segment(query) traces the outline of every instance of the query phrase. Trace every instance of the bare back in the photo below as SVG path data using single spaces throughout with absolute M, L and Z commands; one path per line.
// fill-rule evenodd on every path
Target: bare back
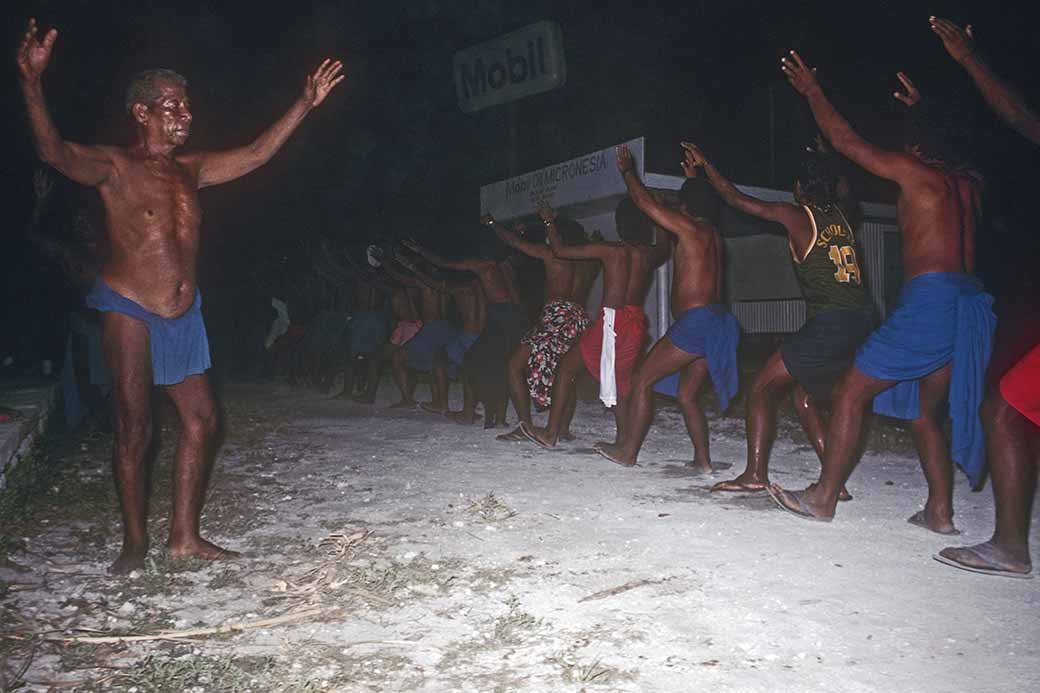
M 968 175 L 922 164 L 911 180 L 901 187 L 897 205 L 898 221 L 902 234 L 902 257 L 905 281 L 929 272 L 971 272 L 974 267 L 974 236 L 979 210 L 979 182 Z
M 721 238 L 719 232 L 710 222 L 696 218 L 693 222 L 693 230 L 685 233 L 676 234 L 677 242 L 674 254 L 674 265 L 671 292 L 671 304 L 673 312 L 678 313 L 700 306 L 717 303 L 719 299 L 719 288 L 721 284 Z
M 354 311 L 373 310 L 377 310 L 383 307 L 385 300 L 384 291 L 370 281 L 368 277 L 362 276 L 356 279 L 353 283 L 352 302 L 352 307 Z
M 463 332 L 474 334 L 482 333 L 486 318 L 486 303 L 483 291 L 479 283 L 473 283 L 456 285 L 451 288 L 450 292 L 455 302 L 460 314 Z
M 391 304 L 395 320 L 400 321 L 415 321 L 421 319 L 417 306 L 416 296 L 412 295 L 418 290 L 405 286 L 397 286 L 392 289 L 390 294 Z
M 543 259 L 543 264 L 546 276 L 545 303 L 556 301 L 571 301 L 574 293 L 574 285 L 576 278 L 577 262 L 558 258 L 548 253 Z
M 511 266 L 505 261 L 498 262 L 489 260 L 480 262 L 478 267 L 472 270 L 477 276 L 488 303 L 520 303 Z
M 587 302 L 593 285 L 600 272 L 601 262 L 594 260 L 579 260 L 574 262 L 574 268 L 570 295 L 568 300 L 579 305 L 585 306 Z
M 441 320 L 445 319 L 446 313 L 446 295 L 439 291 L 422 283 L 418 283 L 417 288 L 419 295 L 420 316 L 422 320 L 427 321 Z
M 655 258 L 654 248 L 650 246 L 637 246 L 624 243 L 610 244 L 613 248 L 603 258 L 604 275 L 602 307 L 619 308 L 629 305 L 641 306 L 657 265 Z

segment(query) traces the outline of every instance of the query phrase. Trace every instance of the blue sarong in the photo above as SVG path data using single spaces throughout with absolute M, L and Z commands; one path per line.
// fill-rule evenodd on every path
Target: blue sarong
M 670 327 L 666 335 L 675 346 L 688 353 L 703 355 L 707 360 L 708 368 L 714 390 L 719 401 L 720 412 L 724 412 L 738 388 L 737 349 L 740 334 L 739 325 L 735 317 L 721 304 L 711 304 L 690 309 L 682 313 Z M 674 397 L 678 396 L 680 373 L 676 372 L 656 382 L 653 387 L 654 391 Z
M 993 300 L 977 279 L 968 274 L 935 272 L 921 275 L 904 284 L 896 309 L 858 350 L 854 364 L 863 373 L 874 378 L 897 381 L 895 385 L 875 396 L 873 409 L 876 413 L 912 421 L 920 416 L 919 379 L 953 361 L 949 395 L 949 411 L 952 421 L 951 456 L 975 486 L 980 480 L 985 464 L 985 441 L 979 410 L 984 392 L 984 377 L 991 352 L 996 319 L 992 309 Z
M 87 372 L 85 382 L 98 387 L 105 396 L 111 389 L 111 383 L 103 355 L 100 325 L 95 321 L 87 319 L 78 312 L 71 312 L 69 316 L 69 334 L 67 338 L 61 381 L 64 409 L 65 423 L 69 430 L 75 429 L 86 415 L 90 413 L 88 402 L 79 388 L 80 376 L 76 370 L 76 352 L 81 346 L 81 341 L 86 344 L 85 364 Z
M 456 366 L 462 366 L 465 355 L 469 348 L 476 342 L 481 333 L 465 332 L 460 332 L 454 339 L 445 346 L 445 350 L 450 361 Z
M 422 327 L 417 334 L 404 345 L 408 366 L 419 371 L 432 371 L 434 356 L 437 350 L 448 345 L 458 334 L 458 329 L 448 320 L 433 320 L 424 322 Z
M 208 341 L 201 311 L 201 294 L 197 289 L 193 303 L 186 312 L 175 318 L 164 318 L 149 311 L 139 304 L 117 293 L 99 277 L 86 297 L 86 306 L 104 312 L 118 312 L 145 323 L 148 329 L 154 385 L 171 385 L 179 383 L 189 376 L 205 372 L 211 365 Z
M 384 308 L 371 310 L 361 310 L 352 314 L 347 324 L 347 330 L 348 354 L 363 354 L 374 353 L 387 341 L 389 334 L 389 314 Z

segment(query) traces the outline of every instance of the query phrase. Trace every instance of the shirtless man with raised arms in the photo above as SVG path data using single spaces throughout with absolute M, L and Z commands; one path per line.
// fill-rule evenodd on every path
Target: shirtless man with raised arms
M 141 568 L 148 550 L 144 457 L 152 437 L 152 385 L 162 385 L 175 404 L 182 424 L 173 475 L 173 511 L 169 543 L 171 557 L 228 558 L 236 555 L 201 538 L 198 525 L 210 468 L 217 413 L 206 371 L 210 363 L 196 280 L 196 265 L 201 217 L 198 189 L 237 179 L 269 161 L 312 109 L 319 105 L 343 78 L 341 62 L 327 59 L 306 80 L 302 93 L 286 113 L 249 145 L 220 152 L 176 152 L 187 139 L 192 118 L 184 77 L 165 69 L 140 73 L 128 88 L 126 108 L 135 126 L 135 143 L 129 147 L 83 145 L 62 139 L 45 104 L 42 82 L 58 33 L 55 28 L 40 36 L 35 20 L 30 19 L 15 58 L 36 151 L 42 160 L 77 183 L 97 188 L 105 209 L 111 251 L 88 298 L 88 305 L 102 311 L 103 349 L 114 384 L 114 466 L 124 528 L 122 553 L 110 569 L 117 574 Z
M 842 487 L 858 461 L 863 420 L 872 399 L 874 412 L 909 420 L 929 491 L 924 509 L 909 518 L 911 523 L 941 534 L 955 534 L 952 503 L 953 475 L 951 456 L 976 484 L 984 466 L 984 437 L 978 412 L 982 397 L 982 383 L 996 323 L 991 299 L 974 276 L 974 235 L 979 209 L 979 179 L 956 161 L 949 137 L 938 136 L 942 130 L 908 97 L 901 99 L 915 110 L 912 130 L 904 151 L 884 150 L 863 139 L 831 104 L 816 79 L 815 70 L 808 67 L 794 50 L 782 58 L 782 70 L 796 91 L 806 98 L 823 136 L 836 151 L 873 174 L 898 185 L 897 218 L 901 234 L 904 283 L 897 306 L 857 351 L 854 362 L 836 386 L 819 482 L 802 491 L 785 490 L 774 484 L 768 489 L 779 506 L 805 519 L 831 521 Z M 940 406 L 948 393 L 953 424 L 952 446 L 946 443 Z

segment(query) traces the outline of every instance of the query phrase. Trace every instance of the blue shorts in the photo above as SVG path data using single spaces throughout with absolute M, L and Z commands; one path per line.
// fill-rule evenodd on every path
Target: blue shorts
M 175 318 L 164 318 L 149 311 L 139 304 L 115 291 L 99 277 L 86 297 L 86 306 L 104 312 L 117 312 L 145 323 L 148 329 L 151 354 L 153 383 L 157 385 L 173 385 L 181 382 L 189 376 L 204 373 L 211 365 L 208 341 L 201 311 L 201 294 L 197 289 L 194 301 L 186 312 Z
M 445 347 L 457 337 L 458 331 L 450 321 L 444 320 L 431 320 L 423 323 L 422 328 L 403 347 L 406 354 L 406 362 L 409 367 L 419 371 L 430 371 L 433 367 L 434 355 L 439 348 Z
M 737 347 L 740 331 L 737 319 L 721 304 L 711 304 L 690 309 L 682 313 L 670 327 L 666 336 L 676 347 L 688 353 L 700 355 L 706 358 L 713 387 L 719 400 L 720 410 L 724 412 L 738 388 Z M 676 372 L 656 382 L 653 389 L 657 392 L 675 397 L 678 395 L 680 373 Z
M 450 361 L 456 366 L 460 366 L 463 364 L 464 356 L 471 346 L 476 342 L 480 335 L 479 333 L 465 332 L 460 332 L 454 339 L 445 346 L 445 350 Z
M 876 325 L 873 314 L 869 311 L 840 309 L 824 311 L 811 318 L 795 333 L 785 338 L 780 347 L 780 353 L 785 366 L 792 377 L 819 403 L 829 402 L 832 389 L 840 376 L 851 366 L 858 347 L 862 345 Z

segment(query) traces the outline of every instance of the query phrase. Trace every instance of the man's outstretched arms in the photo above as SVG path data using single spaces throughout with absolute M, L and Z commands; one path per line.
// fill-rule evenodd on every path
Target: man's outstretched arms
M 509 230 L 488 214 L 481 217 L 480 222 L 492 230 L 503 243 L 531 257 L 544 260 L 552 255 L 551 250 L 543 244 L 533 243 L 523 238 L 523 224 L 517 224 L 514 230 Z
M 186 165 L 196 168 L 199 188 L 227 182 L 247 174 L 268 162 L 284 144 L 309 112 L 323 102 L 331 90 L 346 77 L 342 72 L 342 64 L 339 60 L 325 59 L 313 74 L 307 76 L 303 92 L 286 113 L 251 143 L 243 147 L 222 151 L 188 153 L 178 158 Z
M 476 272 L 480 270 L 481 265 L 489 261 L 471 258 L 467 258 L 455 260 L 445 258 L 420 245 L 416 241 L 409 239 L 401 240 L 401 245 L 414 252 L 432 264 L 441 268 L 454 270 Z
M 802 248 L 808 245 L 811 234 L 811 226 L 805 212 L 792 203 L 764 201 L 742 192 L 720 173 L 697 146 L 688 142 L 683 142 L 684 157 L 683 168 L 688 178 L 692 176 L 696 168 L 701 168 L 704 172 L 707 180 L 727 205 L 756 217 L 783 225 L 797 247 Z
M 538 215 L 546 229 L 546 234 L 550 249 L 556 257 L 569 260 L 602 260 L 613 251 L 610 245 L 599 242 L 594 242 L 576 245 L 568 245 L 563 243 L 555 224 L 556 216 L 555 210 L 547 205 L 543 204 L 537 210 Z
M 1035 144 L 1040 144 L 1040 117 L 1030 109 L 1021 94 L 999 76 L 974 51 L 972 28 L 969 24 L 965 30 L 948 20 L 931 16 L 929 20 L 931 28 L 939 37 L 950 56 L 966 70 L 987 103 L 995 113 L 1011 127 Z
M 58 131 L 47 108 L 42 88 L 42 76 L 49 63 L 58 33 L 53 27 L 41 39 L 35 19 L 30 19 L 16 53 L 16 62 L 21 87 L 36 151 L 40 159 L 76 182 L 88 186 L 96 186 L 108 179 L 113 169 L 113 162 L 110 154 L 105 148 L 78 144 L 64 140 Z
M 676 234 L 695 230 L 695 226 L 691 220 L 680 212 L 654 197 L 639 178 L 636 172 L 634 159 L 627 145 L 619 145 L 616 149 L 617 165 L 630 196 L 637 207 L 653 221 L 655 225 L 662 228 L 671 233 Z
M 781 60 L 781 69 L 794 89 L 806 98 L 821 132 L 836 150 L 869 172 L 902 185 L 910 180 L 921 165 L 911 156 L 902 152 L 887 151 L 872 144 L 856 133 L 848 122 L 833 106 L 816 80 L 815 68 L 809 68 L 798 54 L 793 50 Z

